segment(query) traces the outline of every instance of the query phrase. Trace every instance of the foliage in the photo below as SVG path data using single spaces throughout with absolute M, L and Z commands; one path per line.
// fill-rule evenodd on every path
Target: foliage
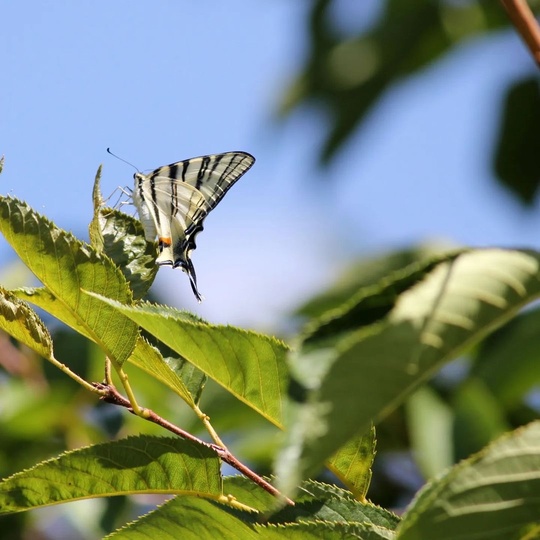
M 287 344 L 277 338 L 233 327 L 210 324 L 187 312 L 142 300 L 155 276 L 156 245 L 145 243 L 140 223 L 122 213 L 102 207 L 98 173 L 94 191 L 95 215 L 90 227 L 92 246 L 80 241 L 16 199 L 0 196 L 0 231 L 43 286 L 0 290 L 0 328 L 31 351 L 49 362 L 64 379 L 74 381 L 54 396 L 31 392 L 23 386 L 1 396 L 4 432 L 0 465 L 7 475 L 0 483 L 0 512 L 9 520 L 26 511 L 86 499 L 108 498 L 101 531 L 111 531 L 109 538 L 149 538 L 158 534 L 186 538 L 358 538 L 367 539 L 534 538 L 539 526 L 540 421 L 512 430 L 510 422 L 493 424 L 490 405 L 500 395 L 509 411 L 523 405 L 522 397 L 539 378 L 534 363 L 536 309 L 515 315 L 540 296 L 540 253 L 523 250 L 483 249 L 433 253 L 419 250 L 357 270 L 357 280 L 327 292 L 298 312 L 308 319 L 303 330 Z M 367 500 L 375 449 L 374 423 L 382 426 L 399 411 L 426 410 L 421 403 L 430 403 L 429 414 L 445 409 L 435 383 L 425 386 L 435 373 L 461 354 L 475 359 L 455 410 L 467 408 L 467 396 L 484 397 L 486 415 L 462 417 L 481 427 L 496 426 L 464 454 L 465 460 L 430 479 L 401 517 Z M 266 447 L 266 469 L 274 460 L 274 486 L 235 457 L 219 433 L 220 412 L 231 408 L 238 439 L 248 439 L 253 429 Z M 112 518 L 112 501 L 125 496 L 159 494 L 173 497 L 127 525 Z M 82 362 L 68 354 L 58 358 L 62 342 L 44 321 L 49 313 L 92 344 Z M 8 443 L 26 436 L 45 444 L 45 448 L 28 447 L 28 454 L 8 463 Z M 510 366 L 511 344 L 531 340 L 530 353 Z M 81 422 L 77 403 L 93 408 L 95 421 Z M 315 480 L 325 467 L 343 487 Z M 180 399 L 194 415 L 184 423 L 176 413 Z M 48 428 L 72 440 L 51 445 Z M 243 476 L 226 476 L 220 471 L 224 462 Z M 131 425 L 117 412 L 122 407 L 134 415 Z M 417 448 L 428 447 L 418 425 Z M 433 472 L 442 462 L 426 459 Z M 205 428 L 211 443 L 195 434 Z M 112 383 L 114 370 L 122 392 Z M 285 434 L 276 445 L 277 428 Z M 514 380 L 510 387 L 500 382 L 507 378 Z M 42 318 L 29 304 L 43 311 Z
M 94 191 L 94 213 L 87 245 L 16 199 L 0 196 L 0 231 L 41 285 L 17 288 L 0 285 L 0 482 L 0 538 L 32 537 L 34 516 L 65 507 L 66 516 L 76 501 L 101 502 L 102 506 L 84 506 L 96 516 L 84 535 L 114 538 L 230 538 L 495 539 L 540 538 L 540 431 L 538 395 L 540 252 L 508 249 L 442 250 L 420 246 L 354 265 L 341 280 L 296 310 L 304 328 L 287 340 L 229 326 L 211 324 L 192 314 L 146 300 L 156 273 L 156 245 L 146 242 L 140 222 L 114 209 L 104 208 L 97 173 Z M 331 160 L 389 88 L 440 60 L 458 45 L 484 33 L 505 31 L 509 23 L 499 4 L 488 0 L 453 2 L 446 0 L 382 1 L 370 25 L 344 32 L 334 21 L 336 1 L 317 0 L 311 4 L 310 49 L 306 64 L 283 100 L 282 113 L 312 102 L 329 113 L 321 161 Z M 525 203 L 532 204 L 540 182 L 537 129 L 540 103 L 536 72 L 508 85 L 493 160 L 498 179 Z M 414 458 L 412 486 L 404 480 Z M 392 477 L 396 462 L 404 467 Z
M 412 77 L 449 54 L 459 46 L 479 36 L 509 29 L 510 22 L 500 3 L 489 0 L 475 0 L 464 2 L 453 2 L 446 0 L 416 0 L 412 2 L 389 0 L 359 4 L 353 11 L 351 5 L 330 0 L 317 0 L 312 6 L 309 21 L 309 45 L 307 59 L 282 100 L 282 114 L 288 114 L 296 107 L 311 104 L 324 109 L 326 116 L 324 139 L 321 155 L 323 163 L 331 160 L 361 124 L 370 110 L 383 98 L 385 92 L 408 77 Z M 519 80 L 508 82 L 505 99 L 501 104 L 501 111 L 493 111 L 493 116 L 501 118 L 497 133 L 492 136 L 496 141 L 492 159 L 494 170 L 500 183 L 522 202 L 531 206 L 540 185 L 540 165 L 536 157 L 540 150 L 535 130 L 540 118 L 540 96 L 536 66 L 531 61 L 531 72 Z M 336 21 L 340 18 L 335 14 L 338 9 L 343 10 L 348 23 L 346 29 Z M 538 9 L 539 1 L 533 0 L 526 3 Z

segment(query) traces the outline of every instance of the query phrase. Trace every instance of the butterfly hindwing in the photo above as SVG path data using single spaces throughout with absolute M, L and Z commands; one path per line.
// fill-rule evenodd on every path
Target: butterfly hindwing
M 160 252 L 156 260 L 157 264 L 182 268 L 189 276 L 192 288 L 198 300 L 203 299 L 198 291 L 195 272 L 190 256 L 192 250 L 196 248 L 195 237 L 203 228 L 203 222 L 208 214 L 220 201 L 233 184 L 251 167 L 255 160 L 251 155 L 243 152 L 229 152 L 227 153 L 204 156 L 174 163 L 157 169 L 147 175 L 136 173 L 133 200 L 144 227 L 146 240 L 152 241 L 158 236 Z

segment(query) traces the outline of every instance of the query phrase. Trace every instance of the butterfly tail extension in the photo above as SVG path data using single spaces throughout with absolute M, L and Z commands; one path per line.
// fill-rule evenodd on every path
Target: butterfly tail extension
M 204 297 L 200 294 L 198 290 L 196 274 L 193 264 L 188 254 L 187 256 L 177 259 L 172 267 L 175 268 L 181 267 L 183 271 L 185 271 L 189 278 L 191 287 L 194 294 L 199 304 L 203 301 Z

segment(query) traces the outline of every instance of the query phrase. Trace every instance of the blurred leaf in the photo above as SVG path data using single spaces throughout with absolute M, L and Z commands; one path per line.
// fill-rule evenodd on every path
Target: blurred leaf
M 421 245 L 402 250 L 389 252 L 366 260 L 362 260 L 348 268 L 335 285 L 320 293 L 296 310 L 296 315 L 312 318 L 319 317 L 325 312 L 342 305 L 358 292 L 358 289 L 374 285 L 383 279 L 387 280 L 390 275 L 415 264 L 419 267 L 425 262 L 435 260 L 439 257 L 444 257 L 448 254 L 448 250 L 441 247 L 426 245 Z
M 435 255 L 427 259 L 420 260 L 387 275 L 374 284 L 360 288 L 349 294 L 344 302 L 325 312 L 320 317 L 305 325 L 303 349 L 319 347 L 326 341 L 335 342 L 351 331 L 355 331 L 361 326 L 367 327 L 383 319 L 394 306 L 399 296 L 419 282 L 432 270 L 442 263 L 454 260 L 460 253 L 464 253 L 464 250 Z
M 368 30 L 355 36 L 345 35 L 336 28 L 332 14 L 335 3 L 328 0 L 318 0 L 313 5 L 310 18 L 310 50 L 305 66 L 285 96 L 282 111 L 288 112 L 297 105 L 312 101 L 323 106 L 329 115 L 326 138 L 322 152 L 322 161 L 328 161 L 351 135 L 367 113 L 391 86 L 441 58 L 460 42 L 472 36 L 510 24 L 503 10 L 497 3 L 490 0 L 467 2 L 449 2 L 445 0 L 418 0 L 406 2 L 399 0 L 386 0 L 380 16 Z M 340 8 L 347 11 L 347 4 L 341 2 Z
M 537 538 L 537 535 L 527 535 L 535 526 L 538 533 L 540 510 L 540 475 L 540 422 L 535 422 L 503 437 L 466 461 L 453 468 L 444 476 L 426 486 L 412 503 L 398 528 L 397 540 L 422 540 L 430 538 L 454 540 L 458 538 L 465 540 L 507 540 L 511 538 Z
M 13 384 L 3 387 L 0 403 L 2 414 L 2 425 L 1 429 L 4 442 L 15 439 L 25 441 L 25 445 L 42 437 L 52 436 L 59 431 L 59 427 L 66 422 L 75 421 L 78 412 L 69 409 L 73 407 L 68 398 L 70 394 L 65 388 L 58 387 L 53 395 L 44 390 L 31 392 L 27 384 Z
M 286 480 L 287 484 L 280 488 L 289 493 L 301 479 L 314 473 L 328 457 L 353 435 L 369 427 L 371 421 L 377 422 L 402 403 L 406 396 L 445 362 L 455 357 L 460 350 L 478 340 L 511 317 L 522 307 L 540 295 L 539 265 L 540 256 L 532 252 L 491 249 L 461 254 L 456 259 L 443 262 L 428 271 L 421 281 L 412 282 L 408 275 L 403 278 L 410 288 L 405 290 L 398 282 L 393 286 L 401 292 L 391 309 L 382 310 L 382 318 L 377 320 L 369 316 L 370 324 L 365 327 L 366 315 L 361 311 L 357 311 L 358 330 L 353 331 L 354 318 L 346 310 L 342 315 L 347 332 L 337 342 L 317 340 L 291 356 L 291 373 L 293 378 L 290 393 L 287 440 L 276 468 L 278 478 Z M 382 294 L 382 303 L 387 303 L 388 293 L 382 288 L 371 292 L 374 298 L 366 306 L 377 305 L 376 298 Z M 335 318 L 332 323 L 335 328 L 340 328 L 340 318 Z
M 426 385 L 418 389 L 407 401 L 406 406 L 411 442 L 411 451 L 422 472 L 426 478 L 433 478 L 449 467 L 454 463 L 454 455 L 452 431 L 454 418 L 450 407 L 440 399 L 436 393 Z
M 483 380 L 502 407 L 510 409 L 517 407 L 522 403 L 524 395 L 540 383 L 540 372 L 538 368 L 540 364 L 540 309 L 536 309 L 522 313 L 510 321 L 483 341 L 479 348 L 471 374 Z
M 452 403 L 455 417 L 454 422 L 454 441 L 457 460 L 463 459 L 480 450 L 490 442 L 509 429 L 500 403 L 495 396 L 491 393 L 482 380 L 475 377 L 469 377 L 459 388 L 453 397 Z
M 230 326 L 213 325 L 200 321 L 194 321 L 192 316 L 171 307 L 141 303 L 136 306 L 127 306 L 100 296 L 102 301 L 117 309 L 217 382 L 238 398 L 276 425 L 281 425 L 282 419 L 283 397 L 286 391 L 288 377 L 285 357 L 288 349 L 283 342 L 268 336 Z
M 9 513 L 87 498 L 125 494 L 144 493 L 196 494 L 203 497 L 218 498 L 222 493 L 220 470 L 220 461 L 216 454 L 209 448 L 176 438 L 162 438 L 141 436 L 93 446 L 62 454 L 56 458 L 39 464 L 28 470 L 16 474 L 0 482 L 0 514 Z
M 497 146 L 494 158 L 494 165 L 495 171 L 502 184 L 515 194 L 524 203 L 532 206 L 540 183 L 540 139 L 538 135 L 538 127 L 540 123 L 540 82 L 538 77 L 532 77 L 514 84 L 508 91 L 505 102 L 504 111 L 499 130 Z
M 94 250 L 31 209 L 27 204 L 9 197 L 0 197 L 0 231 L 22 260 L 45 286 L 49 295 L 47 306 L 40 306 L 100 345 L 108 357 L 121 364 L 130 356 L 139 329 L 135 324 L 112 308 L 87 295 L 81 294 L 81 289 L 91 290 L 123 302 L 131 302 L 131 295 L 123 276 L 107 257 L 97 254 Z M 32 301 L 31 295 L 27 295 L 27 300 Z

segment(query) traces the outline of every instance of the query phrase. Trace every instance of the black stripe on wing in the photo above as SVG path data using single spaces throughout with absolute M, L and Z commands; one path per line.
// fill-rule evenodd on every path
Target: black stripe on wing
M 210 210 L 215 207 L 234 183 L 253 166 L 255 158 L 246 152 L 227 152 L 227 153 L 203 156 L 170 164 L 159 168 L 149 174 L 147 178 L 166 177 L 174 181 L 179 181 L 187 183 L 199 190 L 207 201 Z

